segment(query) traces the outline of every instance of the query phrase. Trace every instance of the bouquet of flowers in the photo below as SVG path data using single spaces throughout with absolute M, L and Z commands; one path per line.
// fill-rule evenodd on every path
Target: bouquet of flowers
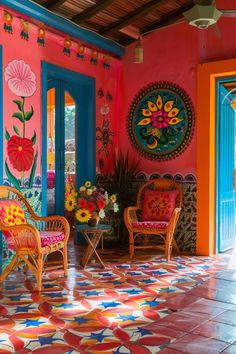
M 75 210 L 75 216 L 78 221 L 83 222 L 87 222 L 96 215 L 100 218 L 103 219 L 112 211 L 116 213 L 119 209 L 116 200 L 116 195 L 114 194 L 110 196 L 108 194 L 103 188 L 99 188 L 92 185 L 90 181 L 87 181 L 84 185 L 80 187 L 78 193 L 72 185 L 66 185 L 65 202 L 65 208 L 67 211 L 71 211 Z

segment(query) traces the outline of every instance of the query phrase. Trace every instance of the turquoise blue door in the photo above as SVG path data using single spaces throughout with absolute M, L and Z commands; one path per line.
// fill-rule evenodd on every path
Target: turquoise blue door
M 232 105 L 232 96 L 228 90 L 227 91 L 223 85 L 223 81 L 217 84 L 218 92 L 217 135 L 217 211 L 217 233 L 218 235 L 217 240 L 218 252 L 222 252 L 236 245 L 235 230 L 235 201 L 234 178 L 234 172 L 235 128 L 235 112 Z
M 43 214 L 64 214 L 64 200 L 66 179 L 72 182 L 77 188 L 87 180 L 95 181 L 96 164 L 95 137 L 95 79 L 43 62 L 43 123 L 42 166 L 42 196 Z

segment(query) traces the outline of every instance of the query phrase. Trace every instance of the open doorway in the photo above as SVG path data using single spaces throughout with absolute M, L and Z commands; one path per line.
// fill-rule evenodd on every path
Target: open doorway
M 87 180 L 94 181 L 96 171 L 95 128 L 96 124 L 95 109 L 95 81 L 93 78 L 59 67 L 47 63 L 43 63 L 43 75 L 42 79 L 43 93 L 43 125 L 42 148 L 42 197 L 43 215 L 48 215 L 53 214 L 64 215 L 65 187 L 68 178 L 77 188 Z
M 229 77 L 223 79 L 217 80 L 217 99 L 216 130 L 216 252 L 224 252 L 236 245 L 235 222 L 235 185 L 234 181 L 235 171 L 235 132 L 235 125 L 236 115 L 235 111 L 236 105 L 235 97 L 236 89 L 236 77 Z

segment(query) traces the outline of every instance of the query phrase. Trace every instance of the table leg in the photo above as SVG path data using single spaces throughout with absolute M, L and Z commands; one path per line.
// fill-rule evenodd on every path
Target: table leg
M 102 230 L 101 232 L 97 232 L 93 234 L 92 238 L 89 237 L 89 232 L 88 235 L 85 231 L 83 234 L 88 244 L 87 248 L 81 261 L 81 266 L 84 267 L 86 266 L 93 254 L 95 254 L 96 257 L 102 266 L 103 267 L 105 268 L 105 266 L 101 259 L 96 250 L 96 248 L 100 240 L 102 234 Z

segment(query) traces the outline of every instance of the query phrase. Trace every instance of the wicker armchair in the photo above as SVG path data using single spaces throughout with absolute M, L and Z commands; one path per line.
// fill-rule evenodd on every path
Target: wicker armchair
M 178 247 L 174 238 L 174 232 L 181 210 L 183 196 L 181 188 L 176 182 L 168 179 L 153 179 L 143 184 L 140 188 L 138 192 L 136 206 L 127 207 L 124 211 L 124 221 L 129 233 L 129 248 L 130 258 L 133 257 L 135 249 L 144 249 L 148 248 L 152 249 L 157 248 L 165 251 L 165 256 L 169 261 L 173 245 L 176 252 L 179 252 Z M 143 214 L 144 202 L 147 207 L 147 200 L 145 201 L 145 191 L 154 191 L 153 195 L 156 196 L 156 201 L 154 201 L 154 209 L 163 208 L 168 208 L 170 216 L 171 217 L 161 220 L 162 210 L 158 218 L 156 218 L 145 220 L 145 215 Z M 170 205 L 164 203 L 158 199 L 158 191 L 159 193 L 159 198 L 166 191 L 167 197 L 172 194 L 170 201 Z
M 28 202 L 22 194 L 16 189 L 6 186 L 0 186 L 0 228 L 7 244 L 14 252 L 14 256 L 12 260 L 0 276 L 0 283 L 21 263 L 25 264 L 24 271 L 31 269 L 36 277 L 38 291 L 42 290 L 42 276 L 45 271 L 56 269 L 63 268 L 65 276 L 67 276 L 67 245 L 70 229 L 67 220 L 61 216 L 40 217 L 36 215 Z M 46 267 L 45 262 L 48 255 L 58 251 L 62 256 L 62 261 L 50 266 Z

